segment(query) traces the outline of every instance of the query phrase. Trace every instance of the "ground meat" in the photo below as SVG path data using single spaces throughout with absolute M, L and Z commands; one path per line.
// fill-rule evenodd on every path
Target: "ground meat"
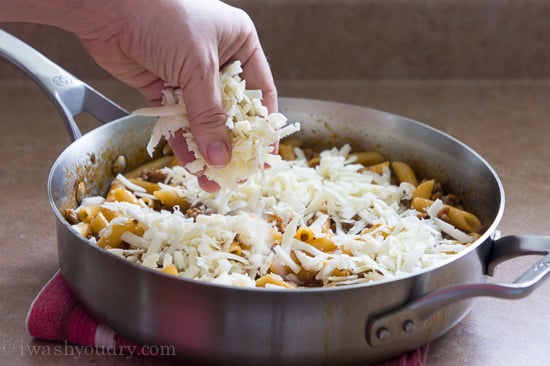
M 206 208 L 204 204 L 199 202 L 188 209 L 186 211 L 186 216 L 190 218 L 193 218 L 196 222 L 196 217 L 199 215 L 211 215 L 212 211 Z
M 445 204 L 450 206 L 457 207 L 460 205 L 460 199 L 457 195 L 453 194 L 447 194 L 444 190 L 441 184 L 442 183 L 436 182 L 434 185 L 430 199 L 434 201 L 438 199 L 439 199 Z
M 457 195 L 453 194 L 446 194 L 442 199 L 443 203 L 450 206 L 457 207 L 460 205 L 460 199 Z
M 440 198 L 445 194 L 443 190 L 442 186 L 439 182 L 435 182 L 432 190 L 432 194 L 430 198 L 430 199 L 434 201 L 439 198 Z
M 283 218 L 279 216 L 275 216 L 273 222 L 275 225 L 275 227 L 279 233 L 284 233 L 286 228 L 285 222 L 284 222 Z
M 342 230 L 346 233 L 348 233 L 350 229 L 354 226 L 355 222 L 360 220 L 360 217 L 356 215 L 349 221 L 341 221 Z
M 73 209 L 66 209 L 64 212 L 64 217 L 70 225 L 74 225 L 80 222 L 77 212 Z
M 244 244 L 240 237 L 239 233 L 237 233 L 234 238 L 233 241 L 235 243 L 241 246 L 245 245 Z
M 304 147 L 303 152 L 306 158 L 306 160 L 310 161 L 311 160 L 314 158 L 319 156 L 319 153 L 314 150 L 310 148 L 305 148 Z
M 141 176 L 143 180 L 154 183 L 166 183 L 167 175 L 157 168 L 156 170 L 152 170 L 143 172 Z
M 336 232 L 337 228 L 336 226 L 336 222 L 331 218 L 329 220 L 329 227 L 330 229 L 333 233 Z

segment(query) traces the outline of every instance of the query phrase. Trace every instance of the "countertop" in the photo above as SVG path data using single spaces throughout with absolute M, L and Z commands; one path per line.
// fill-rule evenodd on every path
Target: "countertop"
M 412 118 L 442 130 L 461 140 L 487 159 L 501 177 L 506 193 L 506 210 L 499 228 L 502 234 L 550 234 L 546 216 L 550 194 L 548 162 L 550 158 L 548 139 L 550 135 L 550 81 L 539 80 L 475 81 L 460 80 L 432 81 L 325 81 L 281 81 L 278 85 L 281 96 L 304 97 L 339 101 L 368 106 Z M 0 363 L 4 365 L 57 365 L 72 364 L 75 360 L 96 365 L 171 365 L 176 363 L 169 359 L 111 357 L 92 353 L 87 355 L 50 355 L 55 344 L 31 339 L 25 329 L 25 316 L 33 298 L 58 268 L 54 217 L 47 199 L 46 180 L 51 165 L 56 157 L 70 142 L 57 111 L 42 91 L 30 81 L 12 81 L 0 84 L 0 148 L 2 160 L 0 167 L 0 247 Z M 515 300 L 480 298 L 465 319 L 430 346 L 428 366 L 469 365 L 473 366 L 520 365 L 547 365 L 547 348 L 550 337 L 550 282 L 546 281 L 526 298 Z M 129 110 L 143 105 L 144 101 L 137 93 L 115 81 L 98 81 L 92 85 Z M 525 257 L 506 262 L 497 267 L 496 275 L 488 281 L 512 281 L 537 258 Z M 94 120 L 83 118 L 81 128 L 87 130 L 95 126 Z

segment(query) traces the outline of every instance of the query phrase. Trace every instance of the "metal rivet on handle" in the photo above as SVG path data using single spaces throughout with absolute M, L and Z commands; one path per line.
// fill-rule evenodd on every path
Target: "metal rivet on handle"
M 77 184 L 76 188 L 75 197 L 78 204 L 80 204 L 86 196 L 87 190 L 86 184 L 82 181 L 79 181 Z
M 385 327 L 382 327 L 377 330 L 376 335 L 379 340 L 384 341 L 388 339 L 391 335 L 390 331 Z
M 403 323 L 403 330 L 407 333 L 411 334 L 412 333 L 416 330 L 416 325 L 411 319 L 407 320 Z
M 120 155 L 115 158 L 115 159 L 112 164 L 111 168 L 114 175 L 124 172 L 127 166 L 127 160 L 125 156 L 124 155 Z

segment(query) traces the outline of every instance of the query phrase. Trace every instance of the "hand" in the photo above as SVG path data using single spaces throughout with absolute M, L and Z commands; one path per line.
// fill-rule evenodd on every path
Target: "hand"
M 230 161 L 231 147 L 219 83 L 219 69 L 224 65 L 238 59 L 243 65 L 243 77 L 247 83 L 247 89 L 259 89 L 263 91 L 263 102 L 270 112 L 277 111 L 277 94 L 269 66 L 260 44 L 253 22 L 245 12 L 217 0 L 168 0 L 156 1 L 144 0 L 124 1 L 113 0 L 109 1 L 85 1 L 79 14 L 88 14 L 73 25 L 65 26 L 79 37 L 85 47 L 98 64 L 120 80 L 137 89 L 154 104 L 159 104 L 165 83 L 182 88 L 192 132 L 201 153 L 211 166 L 224 166 Z M 176 156 L 184 165 L 194 159 L 180 133 L 168 140 Z M 199 184 L 207 191 L 216 191 L 220 187 L 203 176 L 199 176 Z

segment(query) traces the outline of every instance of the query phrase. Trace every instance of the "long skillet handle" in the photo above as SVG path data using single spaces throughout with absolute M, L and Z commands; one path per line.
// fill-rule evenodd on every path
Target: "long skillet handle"
M 487 274 L 492 276 L 494 268 L 500 263 L 509 259 L 525 255 L 545 255 L 511 284 L 485 283 L 457 285 L 439 289 L 418 298 L 398 309 L 381 315 L 368 321 L 366 332 L 367 341 L 373 347 L 401 341 L 408 338 L 416 336 L 422 331 L 424 322 L 432 315 L 446 306 L 465 299 L 484 296 L 489 297 L 513 299 L 525 297 L 535 289 L 550 273 L 550 236 L 522 235 L 518 236 L 507 236 L 491 242 L 492 246 L 487 263 Z
M 80 137 L 81 133 L 74 119 L 79 114 L 87 112 L 103 123 L 109 122 L 128 115 L 128 112 L 107 98 L 54 63 L 39 52 L 22 41 L 0 29 L 0 56 L 6 59 L 13 64 L 18 67 L 34 80 L 48 95 L 54 103 L 62 117 L 71 139 L 73 142 Z

